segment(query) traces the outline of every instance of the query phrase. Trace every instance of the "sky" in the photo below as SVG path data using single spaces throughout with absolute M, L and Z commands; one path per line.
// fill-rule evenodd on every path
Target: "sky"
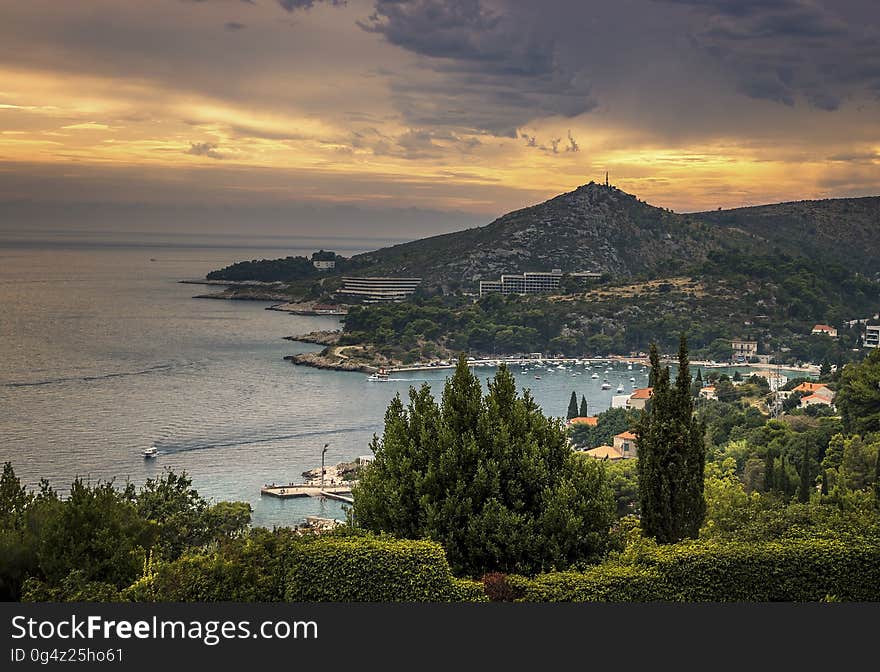
M 651 203 L 683 212 L 792 200 L 880 194 L 880 5 L 874 0 L 291 0 L 0 0 L 0 219 L 19 227 L 100 224 L 237 230 L 254 224 L 285 232 L 318 227 L 343 235 L 411 237 L 485 223 L 502 214 L 603 178 Z

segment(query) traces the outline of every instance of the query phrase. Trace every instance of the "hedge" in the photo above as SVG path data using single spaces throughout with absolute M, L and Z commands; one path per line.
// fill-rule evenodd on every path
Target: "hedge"
M 336 537 L 329 536 L 301 537 L 280 533 L 265 533 L 208 554 L 189 555 L 172 562 L 160 562 L 144 577 L 123 592 L 129 600 L 182 602 L 201 601 L 272 602 L 279 601 L 310 602 L 409 602 L 482 601 L 486 599 L 480 583 L 453 577 L 441 546 L 433 542 L 396 540 L 366 536 Z
M 435 542 L 375 539 L 368 537 L 354 538 L 326 538 L 291 547 L 285 600 L 297 602 L 432 602 L 472 600 L 477 598 L 477 589 L 469 582 L 454 579 L 442 547 Z
M 709 602 L 823 601 L 829 598 L 846 601 L 880 601 L 880 546 L 875 541 L 847 542 L 825 539 L 761 543 L 715 542 L 691 542 L 660 547 L 636 564 L 628 565 L 605 563 L 582 573 L 566 572 L 544 574 L 533 578 L 507 577 L 521 601 L 614 601 L 625 602 L 666 601 Z

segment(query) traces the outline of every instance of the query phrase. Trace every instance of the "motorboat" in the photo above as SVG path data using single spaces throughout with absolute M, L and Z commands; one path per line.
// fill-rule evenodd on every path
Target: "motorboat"
M 149 447 L 144 449 L 142 452 L 143 457 L 147 459 L 155 458 L 158 453 L 158 449 L 154 444 Z
M 623 384 L 619 384 L 615 392 L 619 394 L 625 392 Z
M 595 371 L 591 376 L 592 379 L 598 379 L 599 377 L 597 373 Z
M 389 380 L 389 374 L 387 370 L 381 367 L 379 370 L 368 376 L 367 380 L 373 382 L 384 382 Z
M 601 384 L 601 389 L 603 390 L 607 390 L 611 388 L 611 384 L 606 380 Z
M 635 377 L 630 377 L 630 382 L 635 382 Z
M 631 371 L 633 370 L 633 366 L 632 363 L 629 363 L 627 369 L 627 370 Z

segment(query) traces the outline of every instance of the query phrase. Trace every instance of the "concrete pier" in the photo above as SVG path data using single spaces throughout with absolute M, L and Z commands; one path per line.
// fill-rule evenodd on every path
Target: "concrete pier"
M 350 498 L 343 496 L 351 494 L 351 487 L 347 485 L 325 485 L 323 489 L 320 485 L 302 484 L 273 485 L 265 486 L 261 488 L 261 495 L 274 497 L 283 499 L 288 498 L 326 496 L 335 499 L 350 502 Z

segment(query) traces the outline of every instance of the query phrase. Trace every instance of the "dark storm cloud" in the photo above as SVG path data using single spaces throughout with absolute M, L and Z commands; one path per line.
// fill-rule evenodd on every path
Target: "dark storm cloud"
M 221 153 L 217 152 L 217 145 L 212 143 L 204 142 L 198 143 L 190 143 L 190 148 L 185 153 L 190 155 L 203 156 L 214 159 L 223 159 L 224 157 Z
M 769 100 L 791 106 L 800 98 L 816 109 L 831 111 L 838 109 L 847 97 L 873 89 L 880 84 L 880 35 L 876 25 L 876 6 L 869 2 L 815 2 L 811 0 L 654 0 L 663 4 L 685 6 L 705 18 L 706 25 L 692 33 L 695 45 L 710 55 L 732 73 L 739 91 L 752 98 Z
M 446 125 L 476 130 L 516 138 L 518 126 L 538 116 L 559 115 L 572 118 L 596 107 L 588 79 L 579 72 L 564 67 L 557 61 L 555 38 L 526 21 L 514 11 L 497 12 L 486 7 L 482 0 L 377 0 L 373 15 L 357 23 L 365 31 L 380 35 L 389 43 L 431 60 L 430 67 L 443 78 L 440 83 L 418 84 L 396 81 L 391 84 L 396 103 L 409 122 L 419 125 Z M 431 100 L 425 100 L 424 93 L 430 93 Z
M 346 0 L 277 0 L 279 5 L 286 11 L 291 12 L 301 9 L 311 9 L 317 4 L 321 4 L 325 3 L 334 6 L 342 6 L 346 4 Z

